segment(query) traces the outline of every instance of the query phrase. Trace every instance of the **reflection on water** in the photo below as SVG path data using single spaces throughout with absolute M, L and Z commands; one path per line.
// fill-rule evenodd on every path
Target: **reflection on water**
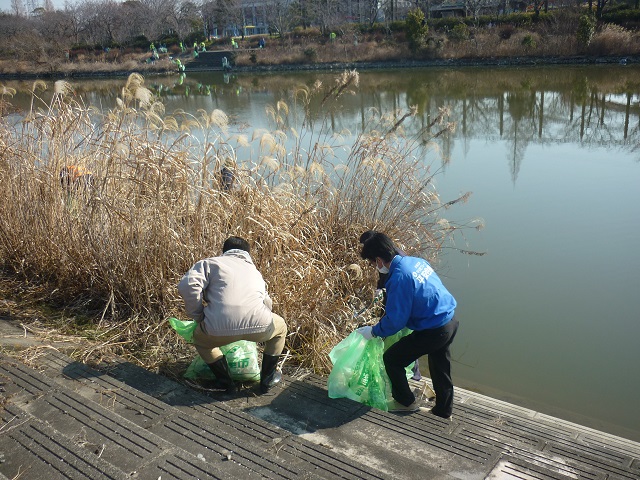
M 446 213 L 458 221 L 483 216 L 487 228 L 467 238 L 471 249 L 489 252 L 485 257 L 470 257 L 450 252 L 438 268 L 459 301 L 460 330 L 453 349 L 456 384 L 640 441 L 640 417 L 634 407 L 640 391 L 637 379 L 640 297 L 637 293 L 640 235 L 640 67 L 607 65 L 598 67 L 428 69 L 360 72 L 360 88 L 354 96 L 343 96 L 341 108 L 332 113 L 327 128 L 336 132 L 364 130 L 370 109 L 387 112 L 417 104 L 419 113 L 411 133 L 418 133 L 441 108 L 449 108 L 458 130 L 439 145 L 446 157 L 437 186 L 445 202 L 468 190 L 474 192 L 469 202 Z M 314 72 L 279 74 L 205 74 L 147 78 L 147 83 L 163 100 L 167 112 L 222 109 L 238 129 L 266 127 L 265 107 L 283 99 L 288 101 L 295 86 L 333 83 L 335 74 Z M 78 93 L 93 105 L 111 108 L 125 79 L 74 82 Z M 23 94 L 15 97 L 23 108 L 28 108 L 29 98 Z M 13 87 L 29 85 L 10 82 Z

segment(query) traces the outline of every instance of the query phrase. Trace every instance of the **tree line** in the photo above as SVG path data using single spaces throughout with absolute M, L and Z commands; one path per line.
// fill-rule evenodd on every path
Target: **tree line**
M 0 39 L 5 47 L 0 55 L 4 58 L 22 59 L 39 58 L 43 56 L 58 57 L 73 48 L 101 49 L 116 48 L 148 49 L 150 42 L 178 45 L 181 41 L 186 46 L 216 37 L 244 36 L 252 33 L 279 35 L 313 26 L 322 36 L 341 29 L 347 24 L 364 29 L 379 28 L 389 32 L 400 29 L 405 31 L 409 40 L 426 36 L 427 27 L 450 30 L 457 24 L 464 23 L 479 26 L 504 22 L 518 22 L 512 11 L 526 10 L 543 18 L 547 9 L 551 13 L 562 7 L 577 8 L 591 12 L 609 22 L 617 22 L 611 15 L 617 15 L 632 26 L 640 25 L 640 16 L 637 9 L 638 0 L 592 0 L 576 4 L 576 0 L 559 0 L 550 4 L 548 0 L 469 0 L 460 0 L 464 17 L 432 18 L 441 11 L 444 0 L 414 0 L 410 2 L 367 0 L 271 0 L 249 2 L 245 0 L 212 0 L 199 3 L 189 0 L 176 1 L 164 0 L 128 0 L 121 2 L 110 0 L 81 0 L 76 3 L 67 2 L 62 9 L 55 9 L 51 0 L 11 0 L 10 12 L 0 12 Z M 419 12 L 420 25 L 406 25 L 404 21 L 410 11 Z M 610 18 L 605 18 L 608 11 Z

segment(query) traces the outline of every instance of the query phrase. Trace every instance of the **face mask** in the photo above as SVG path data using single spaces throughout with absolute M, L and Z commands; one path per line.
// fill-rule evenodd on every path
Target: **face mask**
M 389 268 L 385 266 L 384 267 L 384 263 L 382 267 L 379 267 L 376 264 L 376 267 L 377 271 L 382 274 L 386 274 L 389 273 Z

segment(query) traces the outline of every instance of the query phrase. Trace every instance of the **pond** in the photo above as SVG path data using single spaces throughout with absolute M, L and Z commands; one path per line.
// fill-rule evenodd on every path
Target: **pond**
M 385 70 L 360 72 L 360 87 L 356 95 L 343 97 L 341 108 L 331 117 L 330 128 L 335 131 L 363 129 L 367 111 L 373 106 L 382 112 L 418 105 L 418 125 L 422 125 L 442 107 L 449 107 L 458 128 L 441 146 L 444 157 L 436 184 L 444 202 L 471 190 L 470 200 L 446 212 L 447 218 L 461 222 L 481 216 L 486 228 L 468 232 L 459 247 L 487 253 L 483 256 L 466 255 L 448 248 L 437 269 L 459 303 L 457 314 L 462 326 L 453 347 L 454 384 L 640 442 L 640 418 L 634 404 L 640 397 L 640 347 L 640 292 L 638 288 L 640 225 L 640 66 L 593 66 Z M 273 104 L 301 83 L 310 86 L 317 80 L 332 82 L 337 73 L 301 72 L 282 74 L 216 73 L 146 79 L 148 84 L 163 97 L 167 112 L 223 109 L 239 128 L 266 126 L 265 107 Z M 92 105 L 112 106 L 124 80 L 77 81 L 78 89 Z

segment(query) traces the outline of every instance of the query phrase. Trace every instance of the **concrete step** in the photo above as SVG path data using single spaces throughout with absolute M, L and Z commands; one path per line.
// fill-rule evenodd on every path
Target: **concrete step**
M 140 478 L 158 478 L 169 472 L 184 472 L 174 478 L 209 478 L 232 479 L 241 475 L 247 478 L 261 478 L 248 472 L 233 462 L 210 462 L 167 441 L 142 426 L 123 417 L 109 407 L 109 402 L 121 392 L 118 385 L 111 384 L 111 390 L 102 390 L 99 381 L 72 385 L 73 379 L 52 378 L 3 356 L 0 371 L 0 375 L 7 380 L 4 386 L 6 402 L 1 425 L 0 451 L 5 452 L 5 460 L 0 466 L 0 472 L 9 477 L 30 478 L 129 478 L 134 475 Z M 145 396 L 139 396 L 140 409 L 155 407 Z M 101 377 L 100 373 L 87 369 L 87 376 Z M 42 357 L 42 365 L 47 365 L 51 356 Z M 68 358 L 67 365 L 73 370 L 76 364 Z M 58 354 L 61 365 L 67 360 Z
M 110 479 L 134 476 L 141 478 L 160 478 L 163 473 L 173 478 L 263 478 L 293 479 L 304 478 L 381 478 L 339 454 L 335 455 L 324 447 L 296 438 L 289 432 L 242 411 L 233 408 L 167 379 L 124 362 L 105 366 L 115 377 L 76 362 L 57 352 L 51 352 L 37 360 L 43 369 L 39 372 L 6 357 L 2 358 L 1 376 L 8 379 L 4 390 L 10 399 L 4 413 L 2 427 L 10 434 L 0 439 L 0 451 L 9 451 L 11 460 L 0 464 L 0 472 L 11 477 L 23 472 L 21 478 L 42 478 L 47 471 L 60 478 L 98 478 L 90 468 L 108 473 Z M 25 428 L 33 436 L 34 423 L 38 425 L 40 436 L 50 440 L 42 447 L 57 454 L 52 457 L 33 458 L 29 440 L 24 440 Z M 78 477 L 56 467 L 55 457 L 62 466 L 84 462 Z M 137 386 L 131 386 L 117 379 L 118 375 Z M 29 471 L 22 470 L 28 464 Z
M 640 479 L 640 444 L 457 388 L 453 421 L 442 420 L 424 410 L 410 415 L 397 415 L 373 409 L 346 399 L 328 399 L 325 378 L 307 374 L 288 376 L 268 395 L 256 395 L 256 388 L 244 388 L 234 395 L 200 392 L 119 359 L 91 368 L 53 350 L 37 359 L 38 371 L 6 357 L 0 358 L 0 375 L 4 398 L 0 421 L 0 477 L 18 478 L 181 478 L 438 479 Z
M 228 51 L 214 51 L 200 52 L 197 57 L 185 62 L 185 68 L 186 72 L 203 71 L 223 70 L 222 61 L 225 56 L 232 67 L 235 63 L 236 51 Z

